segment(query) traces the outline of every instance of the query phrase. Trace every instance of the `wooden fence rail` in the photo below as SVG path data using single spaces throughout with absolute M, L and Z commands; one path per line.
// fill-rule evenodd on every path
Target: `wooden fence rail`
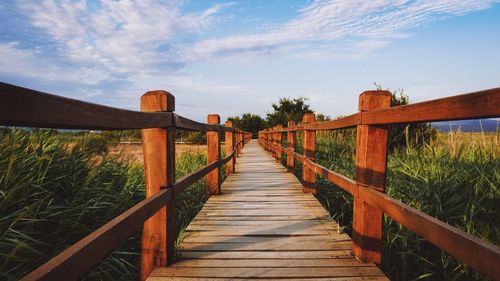
M 280 160 L 282 150 L 287 156 L 287 169 L 293 172 L 295 160 L 303 164 L 303 179 L 304 191 L 314 192 L 314 179 L 311 175 L 320 175 L 351 194 L 354 198 L 353 221 L 353 253 L 357 259 L 366 262 L 381 263 L 382 215 L 387 215 L 410 230 L 420 235 L 447 253 L 495 280 L 500 280 L 500 248 L 421 212 L 384 194 L 386 173 L 388 124 L 486 118 L 500 117 L 500 88 L 488 90 L 397 107 L 390 107 L 391 94 L 386 91 L 364 91 L 359 98 L 359 112 L 343 118 L 322 122 L 314 122 L 314 114 L 304 114 L 303 124 L 296 124 L 289 122 L 287 128 L 277 127 L 259 131 L 259 143 L 275 157 Z M 357 128 L 356 155 L 356 181 L 328 169 L 314 162 L 315 147 L 314 142 L 315 131 Z M 304 156 L 295 152 L 296 131 L 304 131 L 303 144 Z M 282 133 L 287 133 L 287 148 L 281 146 Z
M 175 114 L 175 97 L 166 91 L 149 91 L 141 97 L 141 112 L 119 109 L 62 97 L 0 82 L 0 125 L 46 128 L 99 130 L 119 130 L 142 129 L 142 138 L 146 183 L 146 199 L 142 201 L 65 250 L 26 276 L 21 280 L 77 280 L 123 242 L 142 224 L 141 280 L 145 280 L 156 266 L 165 266 L 170 263 L 174 253 L 175 233 L 174 215 L 175 211 L 175 197 L 188 186 L 206 176 L 212 174 L 207 186 L 212 188 L 213 173 L 220 189 L 220 170 L 222 165 L 229 163 L 233 169 L 228 169 L 228 173 L 235 173 L 234 165 L 243 145 L 251 139 L 251 133 L 242 131 L 231 125 L 222 126 L 215 122 L 210 122 L 213 117 L 209 117 L 209 124 L 200 123 Z M 210 143 L 207 147 L 208 164 L 175 182 L 175 129 L 206 132 Z M 226 157 L 221 159 L 220 146 L 222 132 L 226 138 Z M 215 193 L 207 190 L 209 194 Z

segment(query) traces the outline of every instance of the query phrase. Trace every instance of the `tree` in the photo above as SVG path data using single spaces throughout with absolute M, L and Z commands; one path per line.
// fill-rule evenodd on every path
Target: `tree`
M 274 112 L 267 114 L 267 120 L 268 126 L 272 127 L 276 125 L 280 124 L 286 127 L 288 121 L 293 121 L 297 123 L 300 123 L 304 114 L 307 113 L 312 113 L 313 111 L 310 107 L 310 105 L 306 103 L 307 98 L 303 97 L 293 98 L 280 98 L 278 103 L 273 103 L 272 105 Z
M 261 116 L 254 114 L 249 113 L 245 113 L 240 116 L 236 116 L 227 118 L 228 121 L 232 121 L 235 127 L 239 128 L 244 131 L 251 132 L 256 135 L 258 132 L 266 127 L 266 122 Z
M 324 113 L 318 113 L 320 114 L 316 114 L 316 120 L 317 122 L 330 121 L 331 119 L 332 118 L 328 115 L 322 114 Z

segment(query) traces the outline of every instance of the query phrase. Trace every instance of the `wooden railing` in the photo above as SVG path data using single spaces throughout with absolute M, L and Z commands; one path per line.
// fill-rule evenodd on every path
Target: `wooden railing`
M 172 262 L 176 235 L 174 219 L 176 196 L 191 184 L 206 176 L 207 194 L 220 194 L 221 178 L 221 166 L 226 164 L 227 173 L 234 173 L 236 160 L 244 144 L 250 140 L 252 134 L 237 129 L 228 121 L 223 127 L 217 114 L 208 115 L 208 124 L 200 123 L 175 114 L 175 97 L 166 91 L 149 91 L 141 97 L 141 112 L 119 109 L 75 100 L 36 91 L 0 82 L 0 125 L 46 128 L 100 130 L 117 130 L 142 129 L 142 137 L 146 183 L 146 199 L 137 204 L 53 258 L 26 276 L 21 280 L 77 280 L 96 265 L 99 261 L 117 247 L 142 225 L 141 280 L 145 280 L 155 267 L 165 266 Z M 175 176 L 175 129 L 207 132 L 207 165 L 176 181 Z M 225 134 L 226 158 L 221 158 L 221 133 Z
M 391 95 L 388 91 L 364 91 L 359 97 L 359 112 L 343 118 L 324 122 L 315 122 L 315 114 L 304 114 L 302 124 L 296 125 L 292 122 L 288 122 L 288 127 L 277 126 L 259 132 L 259 143 L 269 151 L 279 161 L 283 152 L 287 155 L 287 168 L 293 173 L 295 160 L 303 164 L 303 192 L 315 192 L 316 175 L 320 175 L 351 194 L 354 198 L 353 217 L 352 252 L 360 261 L 381 263 L 382 215 L 385 214 L 415 233 L 420 235 L 447 253 L 495 280 L 500 280 L 500 248 L 436 219 L 384 194 L 386 173 L 388 128 L 389 124 L 500 117 L 500 88 L 489 90 L 396 107 L 390 107 Z M 356 154 L 356 181 L 344 176 L 315 163 L 315 135 L 317 130 L 335 130 L 357 127 Z M 303 131 L 303 156 L 295 152 L 296 131 Z M 282 133 L 287 133 L 287 148 L 282 147 Z

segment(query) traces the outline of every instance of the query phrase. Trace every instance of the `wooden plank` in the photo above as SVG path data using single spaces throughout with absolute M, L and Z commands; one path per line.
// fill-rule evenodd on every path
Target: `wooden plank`
M 359 263 L 353 258 L 350 250 L 352 242 L 345 233 L 339 233 L 339 226 L 332 221 L 328 213 L 312 194 L 302 194 L 300 182 L 284 168 L 267 155 L 253 142 L 249 142 L 243 151 L 237 165 L 238 173 L 230 175 L 221 187 L 225 191 L 221 195 L 211 197 L 200 212 L 187 228 L 180 244 L 181 259 L 171 267 L 163 270 L 165 280 L 195 280 L 199 278 L 230 279 L 255 279 L 264 278 L 299 279 L 309 278 L 335 280 L 336 276 L 351 276 L 357 280 L 365 276 L 382 279 L 383 273 L 372 264 Z
M 188 243 L 192 242 L 197 243 L 253 243 L 264 243 L 276 241 L 285 241 L 289 243 L 301 243 L 311 241 L 333 242 L 336 241 L 345 241 L 350 240 L 349 236 L 344 233 L 331 233 L 327 235 L 303 236 L 278 237 L 266 236 L 239 236 L 235 235 L 222 237 L 216 236 L 196 235 L 196 232 L 186 233 L 186 236 L 182 237 L 182 242 Z
M 210 131 L 218 131 L 219 129 L 219 125 L 217 124 L 207 124 L 194 121 L 179 115 L 175 114 L 174 116 L 175 124 L 176 128 L 184 130 L 195 131 L 205 132 Z
M 310 169 L 314 171 L 315 174 L 322 176 L 338 186 L 348 192 L 352 195 L 357 196 L 358 190 L 358 186 L 357 182 L 349 178 L 328 169 L 316 163 L 315 163 L 308 159 L 304 159 L 304 165 Z
M 284 209 L 262 210 L 242 210 L 244 211 L 238 210 L 204 210 L 204 209 L 200 212 L 200 216 L 211 216 L 226 215 L 237 216 L 241 215 L 246 216 L 277 216 L 282 215 L 280 216 L 299 215 L 309 215 L 314 210 L 308 209 Z M 324 209 L 320 210 L 326 215 L 328 214 Z
M 186 232 L 195 232 L 199 235 L 224 236 L 232 236 L 236 235 L 245 236 L 277 236 L 275 237 L 284 236 L 288 236 L 323 235 L 327 235 L 331 233 L 335 233 L 339 230 L 335 229 L 294 229 L 278 228 L 276 229 L 248 230 L 243 229 L 241 230 L 235 230 L 233 229 L 216 231 L 218 230 L 208 231 L 196 231 L 186 230 Z
M 315 220 L 320 218 L 323 219 L 328 219 L 330 216 L 320 216 L 313 214 L 307 215 L 295 215 L 273 216 L 266 215 L 264 216 L 251 216 L 245 215 L 239 216 L 229 215 L 221 216 L 215 217 L 217 216 L 201 216 L 198 218 L 206 221 L 210 220 L 225 221 L 243 221 L 241 220 L 250 221 L 288 221 L 293 220 L 291 221 L 298 220 Z
M 21 279 L 22 281 L 41 280 L 76 280 L 80 278 L 103 258 L 129 237 L 146 219 L 150 217 L 163 207 L 164 205 L 172 200 L 172 189 L 164 189 L 159 192 L 137 204 L 122 214 L 90 234 L 84 238 Z
M 303 125 L 304 130 L 334 130 L 351 128 L 356 126 L 361 123 L 361 113 L 356 113 L 354 114 L 337 119 L 328 121 L 320 122 L 309 123 Z
M 201 231 L 205 232 L 216 231 L 226 231 L 245 232 L 252 233 L 257 231 L 260 232 L 269 230 L 270 231 L 278 230 L 283 231 L 301 231 L 324 230 L 332 230 L 331 222 L 321 223 L 315 223 L 308 221 L 304 222 L 300 221 L 298 222 L 289 222 L 281 224 L 271 224 L 255 226 L 256 225 L 251 225 L 247 226 L 243 225 L 208 225 L 190 224 L 187 228 L 188 231 Z
M 500 116 L 500 88 L 496 88 L 487 90 L 449 97 L 428 101 L 390 108 L 371 111 L 362 113 L 362 124 L 370 125 L 403 123 L 412 122 L 430 122 L 454 120 L 467 119 L 492 118 Z
M 298 267 L 343 267 L 347 266 L 362 267 L 374 267 L 374 264 L 364 263 L 360 263 L 355 259 L 344 258 L 342 259 L 293 259 L 289 260 L 277 259 L 232 259 L 218 260 L 214 259 L 210 260 L 204 259 L 182 259 L 175 263 L 176 268 L 184 267 L 189 268 L 193 267 L 197 268 L 202 267 L 213 267 L 214 263 L 220 265 L 226 268 L 237 267 L 255 268 L 264 267 L 268 268 L 273 267 L 285 268 Z
M 325 258 L 353 258 L 350 250 L 341 250 L 337 251 L 333 250 L 326 250 L 324 251 L 254 251 L 223 251 L 219 252 L 203 251 L 185 251 L 181 253 L 181 258 L 198 259 L 284 259 Z
M 348 250 L 352 248 L 351 241 L 326 242 L 322 240 L 306 241 L 299 243 L 292 243 L 285 240 L 255 243 L 223 243 L 225 242 L 218 243 L 210 242 L 206 243 L 200 242 L 187 242 L 183 241 L 182 248 L 181 246 L 182 251 L 306 251 L 304 250 L 310 251 L 330 249 L 343 250 Z
M 251 278 L 255 277 L 266 278 L 304 278 L 327 277 L 365 276 L 382 277 L 382 273 L 376 268 L 370 267 L 357 267 L 347 266 L 345 267 L 304 267 L 282 268 L 268 267 L 270 268 L 222 268 L 218 267 L 210 268 L 185 268 L 179 267 L 159 268 L 154 271 L 151 276 L 169 276 L 192 277 L 229 278 L 236 276 L 240 278 Z
M 182 281 L 186 280 L 193 281 L 226 281 L 241 280 L 264 281 L 283 281 L 283 278 L 254 278 L 250 279 L 246 278 L 245 279 L 233 277 L 231 278 L 214 278 L 192 277 L 177 277 L 163 276 L 161 277 L 149 277 L 147 281 L 169 281 L 173 280 L 178 281 Z M 388 281 L 387 277 L 329 277 L 325 278 L 314 278 L 314 281 L 367 281 L 365 280 L 374 281 Z M 311 278 L 288 278 L 285 280 L 302 281 L 311 281 Z
M 172 126 L 173 117 L 171 112 L 139 112 L 115 108 L 81 101 L 41 92 L 5 83 L 0 82 L 0 90 L 2 101 L 0 104 L 0 125 L 7 126 L 16 126 L 46 128 L 73 129 L 104 130 L 119 130 L 164 127 Z
M 244 278 L 239 278 L 235 277 L 229 278 L 213 278 L 195 277 L 197 278 L 191 277 L 179 277 L 164 276 L 160 277 L 149 277 L 147 281 L 227 281 L 242 280 L 265 281 L 282 281 L 285 279 L 279 278 L 278 279 L 272 278 L 250 278 L 252 279 Z M 372 281 L 388 281 L 387 277 L 363 277 L 355 276 L 353 277 L 338 277 L 316 278 L 312 279 L 315 281 L 359 281 L 363 280 L 363 281 L 367 280 Z M 288 278 L 285 280 L 300 281 L 311 281 L 311 278 Z
M 175 129 L 152 128 L 154 129 L 144 129 L 141 131 L 142 137 L 146 194 L 146 198 L 150 197 L 164 188 L 172 185 L 175 180 Z M 142 248 L 141 255 L 141 280 L 145 280 L 152 270 L 156 267 L 165 266 L 172 261 L 174 253 L 175 237 L 175 221 L 174 217 L 175 207 L 175 201 L 174 201 L 159 210 L 159 212 L 144 222 L 141 241 Z M 148 112 L 172 112 L 175 107 L 175 100 L 172 95 L 164 91 L 151 91 L 144 94 L 141 98 L 141 111 Z

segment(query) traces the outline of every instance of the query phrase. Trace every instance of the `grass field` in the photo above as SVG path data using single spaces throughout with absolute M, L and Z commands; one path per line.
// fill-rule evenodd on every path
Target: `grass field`
M 107 147 L 103 147 L 101 140 L 95 141 L 95 136 L 91 135 L 74 138 L 68 143 L 68 138 L 52 131 L 40 131 L 6 130 L 0 129 L 0 220 L 0 280 L 17 280 L 55 255 L 145 198 L 143 168 L 141 158 L 135 146 L 134 153 L 126 150 L 119 155 L 114 152 L 106 153 Z M 140 248 L 140 229 L 87 275 L 84 280 L 137 280 Z M 186 189 L 177 199 L 176 221 L 180 232 L 198 212 L 205 200 L 205 182 L 201 180 Z M 201 147 L 177 146 L 183 153 L 176 155 L 176 177 L 178 178 L 206 164 L 206 155 Z
M 421 211 L 497 245 L 500 244 L 500 183 L 499 134 L 474 134 L 455 132 L 451 134 L 438 134 L 426 144 L 400 147 L 389 153 L 387 168 L 387 194 Z M 396 222 L 386 217 L 384 221 L 384 243 L 382 268 L 392 280 L 482 280 L 487 279 L 449 256 L 420 237 L 410 232 Z M 317 138 L 317 162 L 354 179 L 355 167 L 355 130 L 347 130 L 343 132 L 319 132 Z M 352 221 L 352 196 L 322 178 L 318 178 L 318 198 L 330 212 L 333 218 L 341 224 L 346 232 L 350 234 Z
M 84 135 L 69 138 L 53 131 L 0 130 L 0 250 L 0 280 L 16 280 L 144 198 L 144 180 L 140 145 L 118 145 L 110 143 L 95 135 Z M 495 244 L 500 244 L 500 168 L 498 134 L 477 134 L 455 133 L 438 135 L 427 144 L 398 148 L 391 152 L 388 161 L 387 194 L 429 214 Z M 384 257 L 382 268 L 394 280 L 484 280 L 485 278 L 444 253 L 421 238 L 406 230 L 391 219 L 384 218 Z M 324 166 L 354 178 L 355 130 L 336 132 L 319 132 L 317 139 L 317 161 Z M 140 229 L 86 276 L 84 280 L 137 280 L 140 248 Z M 323 179 L 318 178 L 318 198 L 345 230 L 349 234 L 352 220 L 352 197 Z M 178 199 L 176 218 L 180 233 L 201 208 L 206 198 L 204 181 L 200 180 L 184 191 Z M 176 177 L 180 177 L 206 164 L 205 146 L 189 146 L 177 145 L 176 166 Z M 296 171 L 300 179 L 301 166 L 297 164 Z

